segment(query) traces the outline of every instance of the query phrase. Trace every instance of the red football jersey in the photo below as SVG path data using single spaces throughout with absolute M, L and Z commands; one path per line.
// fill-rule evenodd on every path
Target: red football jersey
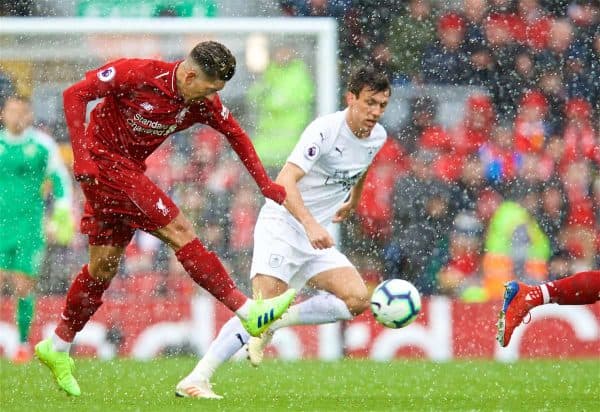
M 205 99 L 197 102 L 187 103 L 178 94 L 175 73 L 180 62 L 168 62 L 146 59 L 119 59 L 94 70 L 87 72 L 84 81 L 86 91 L 97 98 L 105 97 L 92 111 L 85 138 L 90 146 L 90 150 L 96 154 L 109 153 L 132 161 L 140 167 L 144 168 L 144 160 L 171 134 L 187 128 L 196 123 L 207 124 L 222 133 L 230 140 L 247 139 L 248 137 L 228 110 L 221 102 L 217 94 L 211 100 Z

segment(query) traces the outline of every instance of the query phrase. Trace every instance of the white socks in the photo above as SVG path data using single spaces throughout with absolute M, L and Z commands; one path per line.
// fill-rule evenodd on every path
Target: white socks
M 229 359 L 242 347 L 248 342 L 250 336 L 241 323 L 239 317 L 233 317 L 224 324 L 215 340 L 211 344 L 209 349 L 190 374 L 184 379 L 195 381 L 211 378 L 215 371 L 221 364 Z
M 282 318 L 273 323 L 270 329 L 274 331 L 283 327 L 297 325 L 332 323 L 339 320 L 349 320 L 353 318 L 345 303 L 334 295 L 327 293 L 323 293 L 310 298 L 305 301 L 290 307 Z M 239 317 L 233 317 L 225 323 L 206 353 L 193 370 L 184 380 L 189 381 L 209 380 L 220 365 L 229 359 L 249 341 L 250 336 L 241 323 Z M 236 313 L 240 317 L 244 316 L 240 312 L 250 301 L 249 299 Z
M 54 333 L 51 336 L 52 343 L 53 345 L 53 349 L 56 351 L 65 352 L 69 353 L 72 343 L 70 342 L 65 341 L 59 337 Z
M 273 323 L 270 329 L 274 331 L 283 327 L 296 325 L 317 324 L 331 323 L 340 320 L 349 320 L 353 318 L 344 301 L 332 294 L 328 293 L 321 293 L 306 300 L 290 307 L 283 317 Z

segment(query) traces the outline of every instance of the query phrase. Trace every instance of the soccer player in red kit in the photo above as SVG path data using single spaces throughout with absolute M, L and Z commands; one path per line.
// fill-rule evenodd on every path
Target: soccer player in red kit
M 565 278 L 535 286 L 531 286 L 517 281 L 512 281 L 507 283 L 502 307 L 497 325 L 498 334 L 497 339 L 502 347 L 506 347 L 509 343 L 515 328 L 520 325 L 523 319 L 532 308 L 543 304 L 554 303 L 561 305 L 582 305 L 595 303 L 600 300 L 600 270 L 579 272 Z
M 137 228 L 149 232 L 168 244 L 192 279 L 237 314 L 250 334 L 256 337 L 284 313 L 296 294 L 293 290 L 273 299 L 251 300 L 238 290 L 215 253 L 207 250 L 197 237 L 190 222 L 167 195 L 144 175 L 146 158 L 170 135 L 198 123 L 209 125 L 224 135 L 258 185 L 263 195 L 280 204 L 285 200 L 285 189 L 268 178 L 249 138 L 219 99 L 218 93 L 234 75 L 237 60 L 225 46 L 216 42 L 208 41 L 197 44 L 184 61 L 175 62 L 141 59 L 120 59 L 88 72 L 83 80 L 66 89 L 63 95 L 65 115 L 74 153 L 74 176 L 80 183 L 86 199 L 80 230 L 89 237 L 89 264 L 84 265 L 69 289 L 61 319 L 52 336 L 36 345 L 36 356 L 50 368 L 60 387 L 70 395 L 79 396 L 80 389 L 73 375 L 74 362 L 68 353 L 73 339 L 102 304 L 102 295 L 117 272 L 120 259 Z M 89 123 L 85 124 L 87 103 L 98 98 L 104 98 L 91 112 Z

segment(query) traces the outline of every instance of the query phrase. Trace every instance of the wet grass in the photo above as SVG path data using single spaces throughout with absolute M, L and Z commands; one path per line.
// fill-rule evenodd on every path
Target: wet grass
M 172 358 L 143 362 L 123 359 L 109 362 L 78 359 L 76 375 L 83 392 L 80 398 L 69 398 L 57 389 L 47 370 L 36 361 L 21 367 L 0 360 L 0 411 L 168 411 L 191 410 L 242 411 L 478 411 L 600 411 L 600 360 L 565 361 L 561 360 L 531 360 L 508 364 L 477 360 L 443 363 L 416 361 L 377 362 L 362 360 L 347 360 L 339 362 L 304 361 L 298 362 L 268 361 L 259 368 L 252 368 L 245 362 L 230 362 L 218 371 L 213 380 L 215 391 L 226 398 L 219 401 L 174 398 L 174 387 L 180 378 L 191 370 L 196 362 L 190 358 Z

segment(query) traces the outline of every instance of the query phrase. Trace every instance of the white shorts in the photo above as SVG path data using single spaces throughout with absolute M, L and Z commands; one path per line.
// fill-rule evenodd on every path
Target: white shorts
M 298 291 L 313 277 L 318 274 L 332 269 L 344 267 L 354 267 L 347 257 L 340 252 L 336 247 L 325 249 L 314 249 L 308 239 L 305 232 L 294 227 L 284 219 L 259 216 L 254 231 L 254 249 L 251 268 L 251 279 L 258 274 L 268 275 L 281 280 Z

